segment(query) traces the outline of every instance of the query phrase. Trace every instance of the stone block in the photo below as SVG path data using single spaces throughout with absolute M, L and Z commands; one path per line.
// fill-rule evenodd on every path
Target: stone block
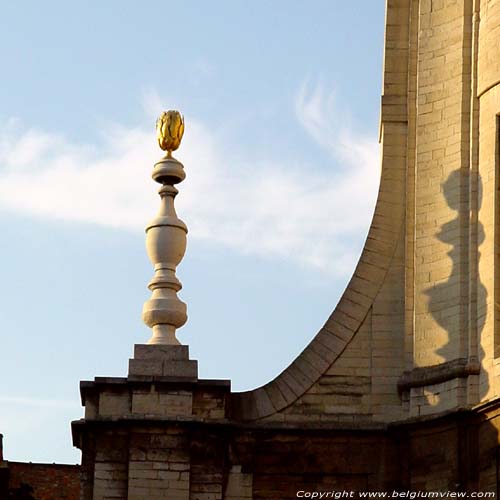
M 129 359 L 129 375 L 138 375 L 159 376 L 163 376 L 163 361 L 154 359 Z
M 128 393 L 102 392 L 99 396 L 99 415 L 104 416 L 118 416 L 125 415 L 130 413 L 130 398 Z
M 189 346 L 185 345 L 160 345 L 138 344 L 134 344 L 134 359 L 151 360 L 189 360 Z
M 131 409 L 133 414 L 152 415 L 159 414 L 159 397 L 157 392 L 142 393 L 140 392 L 134 392 L 132 395 L 132 405 Z
M 198 374 L 198 362 L 195 360 L 183 360 L 169 359 L 163 361 L 162 372 L 163 376 L 181 377 L 192 378 L 197 378 Z
M 265 390 L 273 406 L 278 410 L 279 410 L 287 406 L 290 403 L 285 398 L 282 392 L 281 392 L 276 384 L 271 383 L 264 386 L 264 390 Z M 289 401 L 291 402 L 294 400 L 292 399 Z
M 159 403 L 157 413 L 167 416 L 190 416 L 193 412 L 193 401 L 191 392 L 183 391 L 178 391 L 177 393 L 171 392 L 159 395 Z
M 272 403 L 267 393 L 264 388 L 259 388 L 254 391 L 254 403 L 259 414 L 271 414 L 275 412 L 275 408 Z
M 295 392 L 292 387 L 288 385 L 282 374 L 281 373 L 271 384 L 275 384 L 278 389 L 282 394 L 288 405 L 289 404 L 296 400 L 297 396 L 300 395 L 300 392 Z
M 134 358 L 129 360 L 129 376 L 163 376 L 196 379 L 198 375 L 198 365 L 196 360 L 169 358 L 167 357 L 163 359 L 146 357 L 138 359 Z
M 87 397 L 85 401 L 85 419 L 92 419 L 97 417 L 98 413 L 98 396 L 93 395 L 95 396 L 89 397 Z

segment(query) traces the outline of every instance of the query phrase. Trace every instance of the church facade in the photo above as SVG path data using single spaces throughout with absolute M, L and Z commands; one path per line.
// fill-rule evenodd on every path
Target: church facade
M 154 332 L 150 344 L 136 345 L 127 377 L 106 377 L 80 383 L 85 418 L 72 423 L 74 445 L 82 450 L 81 500 L 168 498 L 183 500 L 289 499 L 311 496 L 315 492 L 347 492 L 357 499 L 361 492 L 497 492 L 500 484 L 500 189 L 500 0 L 387 0 L 380 134 L 381 150 L 380 186 L 374 216 L 359 263 L 339 303 L 309 345 L 277 378 L 257 389 L 241 393 L 231 392 L 230 381 L 198 379 L 196 361 L 190 360 L 187 346 L 178 345 L 174 331 L 185 322 L 185 306 L 175 296 L 180 287 L 174 271 L 184 252 L 186 228 L 173 209 L 176 185 L 184 179 L 183 166 L 169 154 L 179 145 L 164 138 L 160 122 L 159 139 L 168 155 L 156 164 L 153 176 L 161 185 L 162 208 L 148 228 L 148 250 L 155 269 L 151 300 L 145 304 L 144 319 Z

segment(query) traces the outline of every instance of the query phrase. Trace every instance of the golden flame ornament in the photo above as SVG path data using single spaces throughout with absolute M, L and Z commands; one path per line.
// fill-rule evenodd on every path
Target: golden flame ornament
M 162 150 L 167 151 L 167 157 L 171 157 L 171 153 L 177 149 L 178 149 L 182 139 L 184 131 L 184 119 L 180 112 L 172 109 L 161 114 L 156 123 L 157 140 L 159 145 Z

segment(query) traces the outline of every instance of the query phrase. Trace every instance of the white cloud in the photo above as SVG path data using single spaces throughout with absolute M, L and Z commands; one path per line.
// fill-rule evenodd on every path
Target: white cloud
M 179 157 L 186 167 L 187 179 L 181 186 L 176 209 L 190 229 L 189 237 L 227 246 L 239 252 L 290 259 L 296 263 L 309 265 L 344 276 L 352 271 L 359 248 L 353 249 L 352 240 L 365 235 L 373 208 L 379 176 L 378 147 L 375 140 L 355 133 L 345 125 L 346 119 L 340 116 L 331 95 L 326 95 L 321 85 L 310 91 L 305 85 L 296 98 L 296 112 L 298 120 L 321 147 L 328 148 L 335 166 L 328 173 L 311 165 L 290 164 L 287 157 L 282 164 L 266 163 L 231 164 L 227 144 L 220 144 L 208 125 L 193 117 L 186 117 L 188 125 Z M 63 137 L 35 129 L 21 130 L 19 122 L 11 121 L 4 128 L 0 145 L 0 203 L 4 208 L 42 217 L 81 221 L 131 230 L 142 230 L 158 208 L 154 184 L 149 176 L 153 164 L 159 157 L 152 127 L 128 128 L 117 125 L 104 132 L 101 146 L 73 143 Z M 146 113 L 160 109 L 162 101 L 154 93 L 145 97 Z
M 348 167 L 357 171 L 357 173 L 363 174 L 376 171 L 377 175 L 370 174 L 370 179 L 378 182 L 379 163 L 378 158 L 378 145 L 374 138 L 364 136 L 360 134 L 355 134 L 350 124 L 351 120 L 348 112 L 340 107 L 336 100 L 336 95 L 334 91 L 326 92 L 324 86 L 320 81 L 311 92 L 307 83 L 303 84 L 296 98 L 296 113 L 300 122 L 307 131 L 317 142 L 331 153 L 332 157 L 342 162 L 344 167 Z

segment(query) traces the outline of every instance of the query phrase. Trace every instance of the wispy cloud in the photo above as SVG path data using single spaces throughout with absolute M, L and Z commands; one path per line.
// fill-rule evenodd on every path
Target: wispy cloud
M 354 132 L 339 113 L 332 93 L 328 94 L 320 84 L 312 88 L 305 85 L 298 93 L 295 104 L 297 119 L 316 142 L 331 153 L 332 169 L 327 172 L 310 164 L 291 164 L 288 157 L 281 163 L 252 163 L 233 165 L 230 152 L 206 124 L 192 116 L 187 117 L 188 126 L 180 157 L 185 165 L 188 177 L 177 200 L 178 213 L 188 224 L 191 238 L 203 239 L 244 253 L 283 258 L 341 275 L 351 273 L 357 253 L 352 242 L 366 233 L 374 203 L 379 174 L 378 146 L 375 140 Z M 35 129 L 23 130 L 19 122 L 11 121 L 1 129 L 0 156 L 0 203 L 4 208 L 38 216 L 86 222 L 140 231 L 158 208 L 149 174 L 159 152 L 152 139 L 151 127 L 132 128 L 115 125 L 104 131 L 100 145 L 74 143 L 64 137 Z M 145 100 L 145 112 L 150 116 L 152 107 L 157 111 L 164 102 L 152 92 Z
M 327 149 L 331 154 L 333 158 L 340 162 L 340 166 L 348 167 L 363 174 L 369 171 L 378 172 L 378 153 L 379 149 L 374 137 L 368 137 L 360 133 L 355 132 L 351 124 L 351 118 L 348 110 L 340 106 L 336 92 L 326 90 L 324 83 L 318 82 L 311 91 L 310 85 L 306 80 L 301 87 L 296 98 L 296 113 L 299 120 L 302 125 L 318 144 Z M 370 175 L 371 180 L 378 180 L 378 176 Z

